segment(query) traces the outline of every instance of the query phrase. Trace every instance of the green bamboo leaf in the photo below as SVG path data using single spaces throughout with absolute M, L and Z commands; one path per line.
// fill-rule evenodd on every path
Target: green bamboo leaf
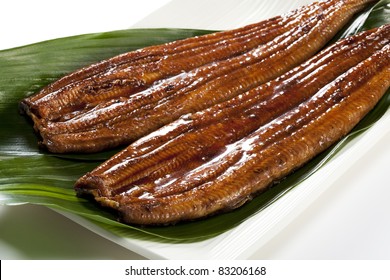
M 84 35 L 58 39 L 12 49 L 0 51 L 0 184 L 0 204 L 7 205 L 29 203 L 43 205 L 80 216 L 94 222 L 97 225 L 120 236 L 143 239 L 153 239 L 163 242 L 188 242 L 205 239 L 219 234 L 235 226 L 263 209 L 307 178 L 325 164 L 355 137 L 370 128 L 390 107 L 390 90 L 379 103 L 353 131 L 336 145 L 314 159 L 303 167 L 286 178 L 266 192 L 237 210 L 199 221 L 179 224 L 172 227 L 138 227 L 121 224 L 115 220 L 115 216 L 87 200 L 76 197 L 73 187 L 75 181 L 82 175 L 96 167 L 103 161 L 113 155 L 117 150 L 87 155 L 59 155 L 47 153 L 38 149 L 36 136 L 29 121 L 18 113 L 18 104 L 21 99 L 36 92 L 42 87 L 66 74 L 84 66 L 118 54 L 142 47 L 212 32 L 204 30 L 162 29 L 133 29 L 110 32 Z M 336 38 L 340 38 L 390 22 L 390 0 L 383 0 L 355 18 Z

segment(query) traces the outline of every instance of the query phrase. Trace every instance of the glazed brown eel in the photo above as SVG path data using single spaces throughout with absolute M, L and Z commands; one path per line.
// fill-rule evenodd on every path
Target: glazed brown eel
M 161 79 L 178 74 L 183 71 L 188 71 L 199 66 L 222 59 L 228 58 L 244 52 L 276 37 L 298 23 L 297 19 L 301 13 L 311 13 L 321 7 L 316 5 L 312 5 L 294 11 L 285 17 L 280 16 L 237 29 L 176 41 L 161 45 L 148 47 L 114 57 L 81 69 L 64 77 L 43 89 L 37 94 L 25 99 L 23 102 L 35 117 L 52 120 L 60 118 L 65 120 L 64 114 L 86 107 L 94 107 L 90 103 L 97 104 L 104 100 L 118 97 L 123 95 L 128 96 L 149 86 Z
M 358 11 L 364 8 L 372 0 L 352 0 L 338 1 L 333 0 L 318 2 L 298 9 L 288 14 L 235 30 L 216 33 L 174 42 L 160 46 L 150 47 L 116 57 L 81 70 L 62 79 L 47 87 L 37 94 L 22 101 L 22 108 L 32 117 L 36 129 L 42 137 L 42 144 L 52 152 L 60 153 L 71 152 L 94 152 L 130 143 L 162 126 L 171 122 L 188 113 L 195 112 L 225 101 L 284 73 L 310 57 L 328 42 L 341 27 Z
M 375 105 L 390 86 L 390 24 L 364 32 L 337 42 L 294 69 L 275 79 L 207 109 L 183 116 L 179 119 L 140 139 L 77 181 L 75 187 L 79 195 L 92 195 L 101 205 L 115 209 L 124 223 L 139 224 L 167 224 L 196 219 L 237 208 L 323 151 L 350 131 Z

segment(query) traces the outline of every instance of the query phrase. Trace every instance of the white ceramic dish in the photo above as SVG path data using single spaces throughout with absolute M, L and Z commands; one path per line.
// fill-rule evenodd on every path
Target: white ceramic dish
M 214 238 L 205 241 L 185 244 L 168 244 L 128 239 L 115 236 L 81 219 L 65 214 L 65 215 L 105 237 L 139 254 L 149 258 L 166 259 L 240 259 L 247 258 L 258 250 L 310 205 L 352 165 L 363 155 L 371 149 L 375 143 L 390 131 L 390 111 L 372 129 L 343 150 L 339 155 L 322 169 L 279 200 L 267 208 L 246 221 L 236 228 Z M 134 27 L 170 27 L 193 28 L 216 30 L 234 28 L 287 12 L 294 8 L 313 2 L 308 0 L 290 1 L 277 0 L 273 1 L 261 1 L 247 0 L 238 2 L 233 0 L 217 1 L 204 0 L 194 1 L 172 1 L 134 25 Z
M 390 155 L 389 148 L 383 139 L 389 139 L 390 127 L 390 111 L 388 113 L 368 131 L 359 137 L 352 143 L 343 149 L 341 153 L 318 172 L 270 206 L 246 221 L 239 226 L 219 236 L 201 242 L 182 244 L 170 244 L 137 240 L 119 237 L 105 230 L 86 220 L 68 213 L 60 213 L 82 226 L 134 252 L 151 259 L 236 259 L 273 257 L 282 258 L 316 257 L 317 252 L 313 250 L 311 254 L 300 253 L 300 248 L 309 252 L 313 245 L 307 245 L 300 237 L 310 239 L 313 233 L 312 229 L 303 232 L 291 226 L 303 217 L 303 228 L 315 219 L 322 218 L 319 228 L 324 230 L 318 236 L 324 240 L 335 243 L 349 239 L 325 239 L 335 231 L 326 227 L 337 227 L 349 231 L 341 225 L 342 220 L 338 219 L 337 214 L 331 217 L 332 221 L 328 221 L 320 212 L 334 210 L 339 213 L 348 212 L 349 205 L 354 205 L 353 211 L 358 214 L 362 213 L 358 205 L 349 203 L 351 199 L 358 199 L 350 186 L 344 194 L 345 197 L 339 204 L 335 201 L 324 201 L 320 198 L 326 193 L 330 196 L 342 195 L 335 187 L 340 181 L 353 179 L 347 171 L 355 168 L 360 159 L 372 151 L 374 147 Z M 232 28 L 253 22 L 286 12 L 296 7 L 312 2 L 308 0 L 293 1 L 273 0 L 246 0 L 242 1 L 226 0 L 173 0 L 150 14 L 136 24 L 122 27 L 173 27 L 210 29 L 215 30 Z M 381 249 L 389 251 L 389 246 L 383 243 L 386 238 L 382 237 L 376 240 L 370 240 L 371 247 L 376 249 L 374 253 L 368 249 L 361 255 L 371 257 L 390 255 L 382 254 Z M 323 258 L 327 256 L 353 258 L 353 254 L 344 254 L 340 246 L 328 254 L 317 254 Z M 362 232 L 357 232 L 350 239 L 359 242 L 365 237 L 372 238 L 365 225 L 361 225 Z M 379 164 L 375 171 L 380 177 L 373 181 L 373 187 L 384 179 L 385 168 Z M 367 202 L 367 213 L 376 206 L 376 202 Z M 319 243 L 318 250 L 326 251 L 329 246 Z M 390 234 L 390 227 L 388 222 L 383 231 Z M 280 253 L 264 255 L 264 252 L 272 250 Z M 377 191 L 387 191 L 378 184 Z M 320 201 L 318 208 L 313 208 L 313 203 Z M 389 206 L 381 206 L 385 211 L 390 212 Z M 287 244 L 292 242 L 297 245 L 295 249 Z M 284 248 L 275 243 L 275 240 L 280 241 Z M 291 239 L 285 238 L 285 234 L 292 235 Z M 289 255 L 286 250 L 294 250 Z M 388 191 L 382 195 L 390 195 Z M 346 171 L 349 177 L 345 178 Z M 307 213 L 314 214 L 309 217 Z M 312 244 L 317 243 L 312 239 Z M 362 224 L 358 221 L 356 225 Z

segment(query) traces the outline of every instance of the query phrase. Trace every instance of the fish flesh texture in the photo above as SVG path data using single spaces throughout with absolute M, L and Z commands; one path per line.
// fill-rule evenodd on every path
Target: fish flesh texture
M 184 115 L 203 110 L 217 104 L 222 103 L 283 74 L 318 52 L 354 15 L 375 0 L 328 0 L 313 3 L 286 14 L 240 28 L 177 41 L 157 46 L 148 47 L 111 58 L 75 72 L 42 89 L 39 93 L 21 101 L 21 107 L 32 119 L 36 130 L 42 138 L 41 145 L 55 153 L 79 152 L 83 153 L 96 152 L 122 145 L 127 145 Z
M 390 24 L 363 32 L 334 43 L 305 62 L 273 80 L 243 92 L 231 98 L 204 109 L 189 113 L 141 138 L 78 180 L 75 185 L 76 193 L 81 196 L 90 195 L 103 206 L 115 209 L 124 223 L 147 225 L 173 224 L 182 221 L 198 219 L 237 208 L 269 188 L 275 182 L 283 178 L 335 143 L 349 132 L 376 104 L 390 86 Z

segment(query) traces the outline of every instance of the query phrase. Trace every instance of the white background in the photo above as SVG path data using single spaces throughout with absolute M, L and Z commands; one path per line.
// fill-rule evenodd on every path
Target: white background
M 390 134 L 388 128 L 365 153 L 348 166 L 347 170 L 333 181 L 332 174 L 328 174 L 332 182 L 321 195 L 306 207 L 304 211 L 274 235 L 265 245 L 258 248 L 248 258 L 257 259 L 390 259 L 390 185 L 388 177 L 390 162 Z M 187 0 L 97 1 L 39 1 L 3 0 L 0 5 L 0 50 L 49 39 L 86 33 L 125 29 L 133 26 L 142 27 L 187 27 L 213 29 L 231 28 L 250 21 L 263 12 L 259 18 L 273 15 L 278 7 L 267 10 L 263 8 L 275 5 L 279 1 L 240 1 L 229 1 L 207 0 L 191 1 Z M 63 216 L 44 207 L 28 205 L 22 206 L 0 207 L 0 259 L 140 259 L 144 257 L 120 246 L 88 230 Z M 233 21 L 222 21 L 219 15 L 229 13 Z M 296 1 L 303 4 L 312 1 Z M 254 8 L 248 13 L 248 5 Z

